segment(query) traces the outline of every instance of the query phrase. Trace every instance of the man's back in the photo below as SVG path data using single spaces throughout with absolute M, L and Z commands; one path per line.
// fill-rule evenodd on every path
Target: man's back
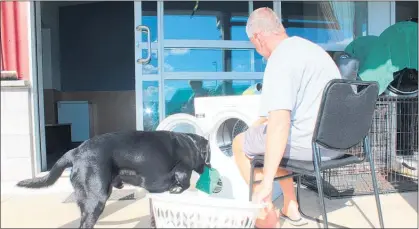
M 291 147 L 297 150 L 309 150 L 311 153 L 311 141 L 324 88 L 329 81 L 341 77 L 339 70 L 335 63 L 328 53 L 319 46 L 305 39 L 298 37 L 289 37 L 281 43 L 273 52 L 269 58 L 264 77 L 261 101 L 261 116 L 267 116 L 268 112 L 272 110 L 283 109 L 291 110 L 291 128 L 288 142 Z

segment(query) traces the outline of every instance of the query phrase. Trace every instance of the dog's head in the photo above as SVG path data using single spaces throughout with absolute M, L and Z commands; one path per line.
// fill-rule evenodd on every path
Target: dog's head
M 196 134 L 188 133 L 187 134 L 188 136 L 192 138 L 196 146 L 198 154 L 199 160 L 199 164 L 203 171 L 203 166 L 206 166 L 211 167 L 211 162 L 210 164 L 211 158 L 211 150 L 210 143 L 208 139 L 202 136 Z
M 211 146 L 209 138 L 209 134 L 205 137 L 199 135 L 193 134 L 188 134 L 195 142 L 196 145 L 198 149 L 199 153 L 200 162 L 197 169 L 196 170 L 197 173 L 202 174 L 204 171 L 205 166 L 211 168 Z M 213 191 L 213 193 L 218 193 L 222 190 L 223 184 L 221 179 L 217 180 L 217 185 Z

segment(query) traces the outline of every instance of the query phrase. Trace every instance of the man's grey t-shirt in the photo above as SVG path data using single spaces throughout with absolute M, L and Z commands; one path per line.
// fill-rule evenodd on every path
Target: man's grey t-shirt
M 288 142 L 286 156 L 292 159 L 305 160 L 312 160 L 312 137 L 324 88 L 329 81 L 341 77 L 338 67 L 330 56 L 323 48 L 312 42 L 303 38 L 293 36 L 282 41 L 272 53 L 268 60 L 264 75 L 260 106 L 260 116 L 267 116 L 270 111 L 283 109 L 291 111 L 291 127 Z M 322 150 L 321 154 L 323 159 L 327 159 L 334 158 L 342 154 L 334 151 Z

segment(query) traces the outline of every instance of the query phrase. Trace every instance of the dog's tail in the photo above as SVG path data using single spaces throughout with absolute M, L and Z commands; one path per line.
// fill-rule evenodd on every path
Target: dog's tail
M 44 188 L 48 187 L 52 185 L 58 180 L 65 169 L 72 166 L 72 160 L 73 156 L 77 149 L 77 148 L 69 151 L 62 156 L 54 165 L 47 175 L 46 175 L 42 177 L 35 177 L 37 178 L 23 180 L 17 183 L 17 187 L 33 188 L 35 189 Z

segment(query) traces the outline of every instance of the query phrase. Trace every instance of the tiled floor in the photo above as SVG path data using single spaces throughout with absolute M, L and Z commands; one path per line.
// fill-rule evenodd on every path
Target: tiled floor
M 75 203 L 63 203 L 71 193 L 67 192 L 55 193 L 43 193 L 37 194 L 37 191 L 32 191 L 32 194 L 20 195 L 6 194 L 1 197 L 1 227 L 22 227 L 35 228 L 42 227 L 65 228 L 78 227 L 79 219 L 79 210 Z M 328 200 L 326 204 L 330 223 L 336 223 L 329 226 L 331 227 L 370 228 L 379 226 L 375 205 L 374 196 L 364 196 L 351 199 Z M 149 207 L 147 198 L 141 198 L 137 200 L 108 201 L 105 210 L 96 226 L 98 228 L 144 228 L 149 227 Z M 385 223 L 385 228 L 417 228 L 418 192 L 410 192 L 412 193 L 393 194 L 381 195 L 382 206 Z M 316 194 L 310 191 L 303 190 L 302 195 L 302 205 L 306 212 L 314 217 L 319 215 L 316 209 Z M 309 221 L 309 224 L 304 226 L 304 228 L 312 228 L 323 227 L 315 222 Z M 293 228 L 290 224 L 282 222 L 282 228 Z M 281 201 L 277 201 L 276 206 L 281 207 Z

